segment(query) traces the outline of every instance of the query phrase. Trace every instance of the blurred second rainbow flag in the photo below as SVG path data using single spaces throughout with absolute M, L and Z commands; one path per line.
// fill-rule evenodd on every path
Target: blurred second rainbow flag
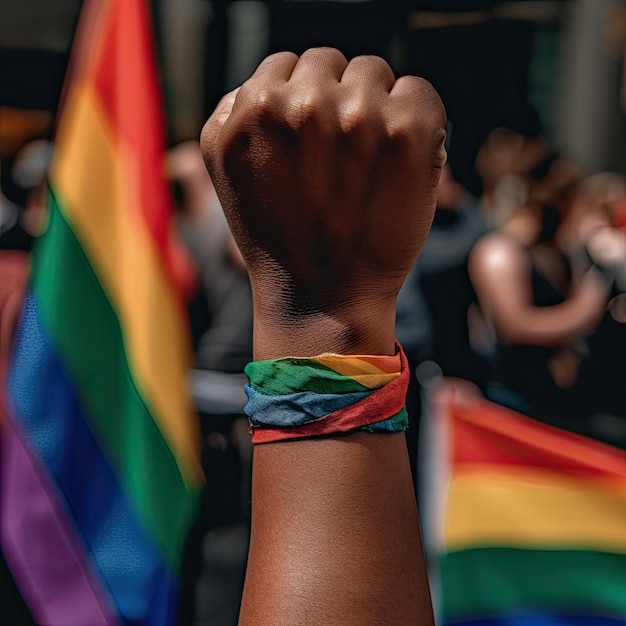
M 32 276 L 8 374 L 4 399 L 9 419 L 2 435 L 1 547 L 13 576 L 36 622 L 63 626 L 170 625 L 174 622 L 184 541 L 202 480 L 197 425 L 185 386 L 191 360 L 177 250 L 171 239 L 172 198 L 163 174 L 165 130 L 148 0 L 88 0 L 83 10 L 57 130 L 55 154 L 50 174 L 48 227 L 34 254 Z
M 546 425 L 484 400 L 462 381 L 446 381 L 433 395 L 433 427 L 439 451 L 445 451 L 432 468 L 440 476 L 431 500 L 439 503 L 429 524 L 437 555 L 440 624 L 448 626 L 626 626 L 626 452 Z

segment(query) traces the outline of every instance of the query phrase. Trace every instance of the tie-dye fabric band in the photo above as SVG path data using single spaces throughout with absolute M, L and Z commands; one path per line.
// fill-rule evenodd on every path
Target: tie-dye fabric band
M 405 405 L 409 376 L 408 362 L 400 344 L 396 342 L 397 353 L 393 356 L 367 356 L 327 354 L 308 358 L 287 358 L 251 362 L 244 368 L 250 382 L 244 386 L 249 400 L 244 409 L 250 420 L 252 440 L 254 444 L 348 432 L 360 429 L 372 432 L 402 432 L 409 426 Z

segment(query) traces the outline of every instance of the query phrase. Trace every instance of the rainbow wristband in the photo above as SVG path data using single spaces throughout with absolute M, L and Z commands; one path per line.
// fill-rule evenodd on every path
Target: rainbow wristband
M 249 400 L 244 409 L 249 418 L 252 441 L 254 444 L 343 433 L 361 429 L 371 432 L 402 432 L 409 426 L 405 404 L 409 378 L 408 362 L 400 344 L 396 342 L 397 353 L 393 356 L 361 356 L 328 354 L 307 358 L 287 358 L 251 362 L 244 369 L 250 381 L 244 387 Z

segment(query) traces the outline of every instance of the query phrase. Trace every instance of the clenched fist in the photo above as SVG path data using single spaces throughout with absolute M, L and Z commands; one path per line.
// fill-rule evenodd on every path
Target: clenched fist
M 445 111 L 437 94 L 428 82 L 410 75 L 397 79 L 385 61 L 377 57 L 358 57 L 349 62 L 335 48 L 310 49 L 300 57 L 290 53 L 274 54 L 263 61 L 252 77 L 238 89 L 225 96 L 204 127 L 201 140 L 204 157 L 230 225 L 248 267 L 255 297 L 255 358 L 310 355 L 324 351 L 393 354 L 395 298 L 429 231 L 435 205 L 439 173 L 445 161 Z

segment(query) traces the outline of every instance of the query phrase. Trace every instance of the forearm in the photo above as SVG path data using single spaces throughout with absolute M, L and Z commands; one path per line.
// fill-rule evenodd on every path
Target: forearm
M 607 303 L 608 287 L 598 284 L 597 289 L 580 289 L 570 298 L 562 304 L 548 307 L 531 306 L 513 311 L 501 317 L 500 323 L 496 322 L 496 330 L 503 341 L 514 344 L 561 347 L 589 334 L 597 325 L 606 309 Z
M 359 432 L 355 434 L 258 445 L 255 449 L 252 504 L 253 516 L 251 547 L 240 624 L 257 626 L 354 624 L 360 626 L 389 624 L 395 626 L 433 623 L 427 579 L 422 550 L 414 491 L 404 434 L 378 434 Z M 328 318 L 310 319 L 277 334 L 271 324 L 259 323 L 260 337 L 272 341 L 267 344 L 256 337 L 255 358 L 274 358 L 298 353 L 312 355 L 326 352 L 370 354 L 391 354 L 395 353 L 393 325 L 377 315 L 379 325 L 371 324 L 370 316 L 363 313 L 346 326 Z
M 253 520 L 249 561 L 240 620 L 242 626 L 291 626 L 295 624 L 328 625 L 431 625 L 433 621 L 409 463 L 404 435 L 359 433 L 346 436 L 259 445 L 255 448 L 253 482 Z

